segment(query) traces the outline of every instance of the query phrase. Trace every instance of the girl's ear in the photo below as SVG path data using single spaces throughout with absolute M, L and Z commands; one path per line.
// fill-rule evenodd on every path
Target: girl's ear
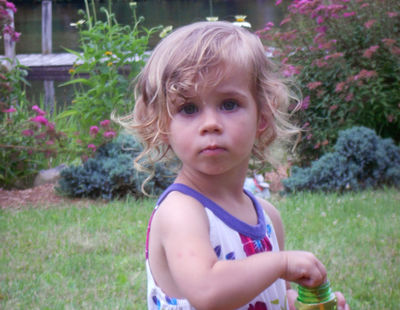
M 268 123 L 267 119 L 265 115 L 261 113 L 258 121 L 257 132 L 257 137 L 259 137 L 266 129 L 268 125 Z
M 169 145 L 169 143 L 168 134 L 164 133 L 161 133 L 160 136 L 161 140 L 164 144 Z

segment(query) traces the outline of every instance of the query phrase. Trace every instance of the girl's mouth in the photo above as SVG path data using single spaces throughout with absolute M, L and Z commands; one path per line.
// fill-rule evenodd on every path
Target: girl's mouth
M 221 153 L 225 151 L 226 151 L 226 149 L 222 147 L 215 145 L 211 145 L 201 150 L 201 153 L 207 155 L 216 155 Z

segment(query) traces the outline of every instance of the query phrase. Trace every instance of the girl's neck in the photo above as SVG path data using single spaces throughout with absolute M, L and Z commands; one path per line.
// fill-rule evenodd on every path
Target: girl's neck
M 234 175 L 224 175 L 212 176 L 208 175 L 200 176 L 194 176 L 184 170 L 179 173 L 175 181 L 175 182 L 184 184 L 199 192 L 216 203 L 226 211 L 238 219 L 251 225 L 257 224 L 258 220 L 253 204 L 248 196 L 243 192 L 243 185 L 247 168 L 244 173 L 237 173 Z
M 239 199 L 243 197 L 243 186 L 247 170 L 247 168 L 242 171 L 236 170 L 228 174 L 218 175 L 207 175 L 195 173 L 183 169 L 179 172 L 175 182 L 184 184 L 198 191 L 212 200 L 216 201 L 224 200 L 224 197 Z

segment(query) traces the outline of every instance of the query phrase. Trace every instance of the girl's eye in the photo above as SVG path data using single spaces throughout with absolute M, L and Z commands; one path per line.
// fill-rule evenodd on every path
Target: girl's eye
M 238 101 L 233 100 L 227 100 L 223 101 L 221 108 L 222 110 L 229 111 L 235 110 L 239 106 L 237 102 Z
M 191 115 L 199 111 L 196 105 L 194 104 L 184 104 L 179 110 L 179 112 L 187 115 Z

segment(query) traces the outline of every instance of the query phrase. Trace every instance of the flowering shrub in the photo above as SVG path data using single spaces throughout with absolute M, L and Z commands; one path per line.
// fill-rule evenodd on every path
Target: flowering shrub
M 80 39 L 80 52 L 67 50 L 77 56 L 77 62 L 70 71 L 72 80 L 63 85 L 74 85 L 75 89 L 74 99 L 68 109 L 59 115 L 58 119 L 68 118 L 69 126 L 68 132 L 79 132 L 79 139 L 84 140 L 93 124 L 97 124 L 101 121 L 110 117 L 111 112 L 115 110 L 119 113 L 126 113 L 133 108 L 133 90 L 131 86 L 132 82 L 144 64 L 144 60 L 149 38 L 157 29 L 139 30 L 139 25 L 143 18 L 137 19 L 135 13 L 136 2 L 130 4 L 133 14 L 133 25 L 119 25 L 113 13 L 103 7 L 99 10 L 105 14 L 106 21 L 98 20 L 95 12 L 94 1 L 91 2 L 93 9 L 89 8 L 88 0 L 85 0 L 86 8 L 83 19 L 71 25 L 78 28 Z M 111 134 L 106 134 L 109 138 Z
M 66 143 L 66 138 L 64 134 L 56 130 L 54 123 L 49 121 L 46 116 L 46 112 L 41 109 L 36 105 L 32 106 L 33 116 L 28 111 L 26 105 L 27 101 L 20 101 L 17 105 L 1 110 L 0 139 L 0 186 L 5 188 L 18 187 L 25 187 L 31 185 L 34 177 L 39 170 L 50 167 L 59 150 L 64 148 Z
M 73 134 L 68 135 L 55 128 L 66 127 L 62 122 L 58 121 L 56 127 L 55 116 L 50 116 L 37 105 L 31 106 L 26 97 L 25 87 L 30 84 L 26 81 L 27 69 L 18 63 L 9 71 L 6 66 L 0 66 L 0 187 L 9 188 L 30 186 L 36 174 L 42 169 L 51 168 L 56 160 L 70 161 L 80 157 L 85 161 L 91 156 L 98 147 L 110 141 L 116 134 L 112 128 L 109 120 L 100 121 L 98 126 L 92 126 L 81 139 Z
M 298 115 L 300 124 L 305 131 L 298 147 L 299 159 L 305 164 L 332 148 L 340 130 L 356 125 L 372 128 L 381 136 L 393 138 L 396 142 L 400 142 L 400 35 L 400 1 L 396 0 L 293 0 L 288 8 L 288 14 L 276 28 L 271 22 L 263 29 L 257 32 L 267 46 L 273 47 L 272 52 L 283 64 L 282 71 L 287 76 L 294 76 L 298 81 L 304 97 Z M 275 3 L 280 4 L 281 0 Z
M 109 142 L 116 136 L 116 132 L 111 129 L 109 120 L 100 121 L 100 127 L 96 126 L 92 126 L 84 141 L 72 136 L 68 137 L 64 132 L 56 130 L 56 124 L 48 119 L 46 112 L 36 105 L 31 108 L 34 114 L 27 112 L 26 102 L 21 102 L 24 103 L 17 108 L 13 106 L 9 108 L 1 110 L 2 123 L 0 125 L 0 176 L 0 187 L 10 188 L 13 187 L 25 187 L 30 186 L 35 176 L 40 170 L 50 168 L 52 164 L 60 154 L 67 155 L 62 159 L 73 158 L 80 156 L 83 162 L 87 161 L 89 157 L 92 157 L 98 148 Z
M 12 41 L 18 41 L 20 36 L 20 33 L 15 31 L 15 30 L 11 25 L 11 20 L 10 13 L 8 12 L 12 11 L 14 13 L 18 12 L 15 6 L 12 2 L 11 2 L 4 0 L 0 0 L 0 37 L 1 39 L 1 34 L 9 34 L 11 38 Z

